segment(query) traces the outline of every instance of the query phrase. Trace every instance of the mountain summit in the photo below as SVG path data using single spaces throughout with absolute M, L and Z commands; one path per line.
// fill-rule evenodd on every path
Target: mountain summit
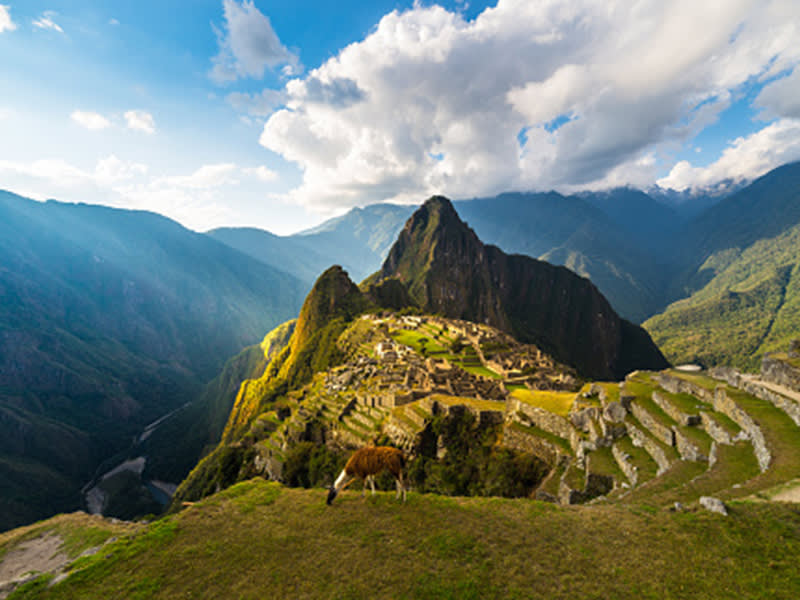
M 620 378 L 632 370 L 641 368 L 660 369 L 667 366 L 667 361 L 644 330 L 620 318 L 594 284 L 563 267 L 558 267 L 521 255 L 507 255 L 495 246 L 483 244 L 471 228 L 461 220 L 450 201 L 442 196 L 433 196 L 410 217 L 379 271 L 369 281 L 376 282 L 396 278 L 405 284 L 416 303 L 425 311 L 450 317 L 486 323 L 508 332 L 522 341 L 536 344 L 559 360 L 574 366 L 585 375 L 596 378 Z

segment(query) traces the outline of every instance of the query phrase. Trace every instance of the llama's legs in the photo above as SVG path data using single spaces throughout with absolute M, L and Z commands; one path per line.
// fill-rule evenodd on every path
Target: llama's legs
M 374 496 L 376 491 L 375 489 L 374 476 L 372 475 L 369 476 L 369 481 L 372 495 Z

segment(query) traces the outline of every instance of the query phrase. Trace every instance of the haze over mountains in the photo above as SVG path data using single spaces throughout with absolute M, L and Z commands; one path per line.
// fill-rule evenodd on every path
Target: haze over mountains
M 206 447 L 218 439 L 241 380 L 260 375 L 269 361 L 269 351 L 256 345 L 272 327 L 298 315 L 302 300 L 319 273 L 338 262 L 356 282 L 378 270 L 415 207 L 380 204 L 357 209 L 313 229 L 284 238 L 256 229 L 225 228 L 198 235 L 159 215 L 94 206 L 34 202 L 3 191 L 0 197 L 0 469 L 4 484 L 0 500 L 5 527 L 80 505 L 79 488 L 93 478 L 102 461 L 127 453 L 131 440 L 145 425 L 187 403 L 194 403 L 142 442 L 152 455 L 144 476 L 177 482 Z M 645 326 L 669 359 L 754 368 L 761 352 L 781 348 L 797 333 L 800 320 L 800 251 L 800 163 L 776 169 L 695 217 L 646 193 L 628 189 L 565 196 L 555 193 L 514 193 L 453 203 L 456 211 L 483 243 L 564 266 L 590 279 L 620 315 Z M 504 298 L 491 296 L 494 308 L 466 309 L 459 316 L 491 320 L 525 338 L 524 327 L 513 309 L 519 290 Z M 464 242 L 464 257 L 483 252 L 495 262 L 492 271 L 514 272 L 527 260 Z M 570 362 L 562 344 L 588 327 L 579 326 L 559 341 L 536 338 L 560 359 Z M 602 374 L 587 362 L 571 361 L 589 374 Z M 618 377 L 629 367 L 623 362 L 606 373 Z M 172 457 L 161 451 L 172 443 L 182 448 Z M 411 294 L 423 307 L 427 303 L 411 287 Z
M 295 315 L 305 289 L 299 280 L 156 214 L 53 202 L 39 203 L 4 192 L 0 194 L 0 478 L 0 529 L 81 505 L 78 489 L 90 479 L 100 463 L 128 446 L 131 438 L 148 423 L 196 398 L 204 383 L 215 376 L 227 358 L 262 338 L 265 331 Z

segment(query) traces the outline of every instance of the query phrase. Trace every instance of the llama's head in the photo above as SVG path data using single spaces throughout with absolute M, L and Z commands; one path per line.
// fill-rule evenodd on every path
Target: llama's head
M 331 505 L 333 501 L 336 497 L 338 493 L 335 487 L 332 485 L 329 489 L 329 490 L 326 502 L 329 505 Z

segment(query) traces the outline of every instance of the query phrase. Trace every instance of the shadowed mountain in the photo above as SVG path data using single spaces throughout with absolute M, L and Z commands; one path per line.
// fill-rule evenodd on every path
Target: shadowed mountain
M 91 478 L 101 462 L 128 446 L 140 428 L 195 398 L 205 382 L 213 378 L 227 358 L 263 336 L 263 332 L 296 314 L 305 287 L 297 278 L 271 268 L 204 235 L 194 233 L 165 218 L 151 213 L 54 202 L 40 203 L 0 191 L 0 481 L 0 529 L 80 506 L 79 487 Z
M 490 324 L 512 334 L 522 341 L 537 344 L 560 361 L 573 366 L 587 376 L 603 378 L 621 377 L 635 368 L 662 368 L 667 364 L 660 352 L 641 328 L 619 318 L 603 296 L 592 283 L 569 270 L 524 256 L 506 254 L 494 246 L 483 244 L 472 229 L 462 222 L 449 200 L 442 197 L 432 197 L 411 216 L 388 255 L 381 270 L 364 283 L 373 284 L 391 278 L 397 278 L 406 285 L 411 296 L 423 310 L 451 317 Z

